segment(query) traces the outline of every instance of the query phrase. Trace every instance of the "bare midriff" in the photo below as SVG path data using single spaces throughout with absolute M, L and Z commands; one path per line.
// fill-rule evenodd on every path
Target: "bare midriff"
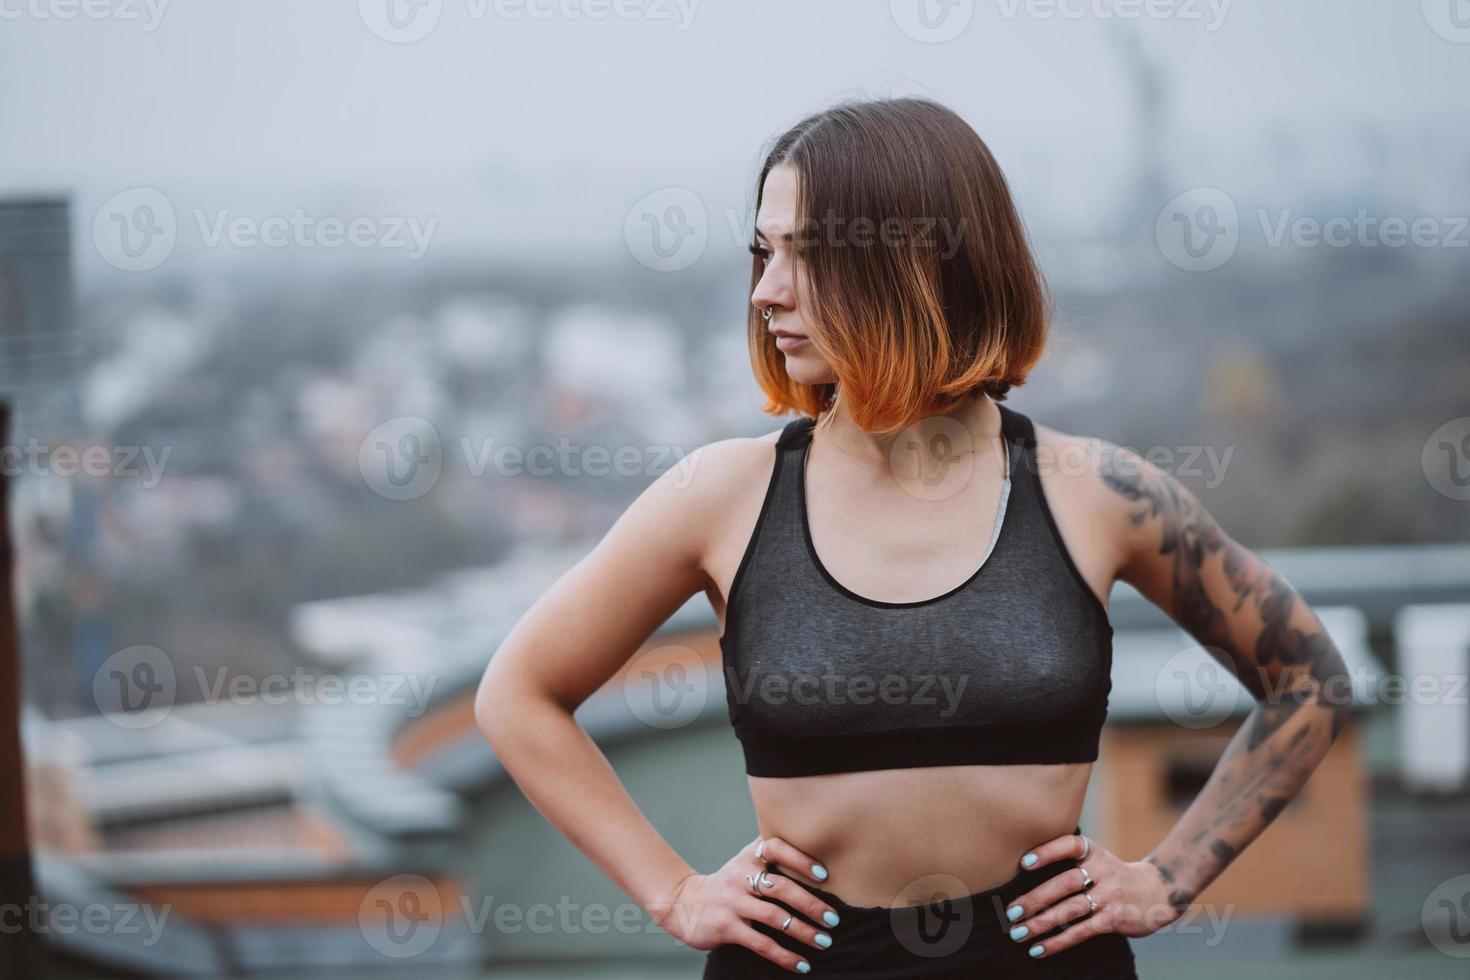
M 962 765 L 850 772 L 797 777 L 748 777 L 760 835 L 781 837 L 823 864 L 830 876 L 823 882 L 813 878 L 808 868 L 777 867 L 784 875 L 833 893 L 852 906 L 886 908 L 927 904 L 939 893 L 951 898 L 984 891 L 1007 882 L 1023 869 L 1018 861 L 1025 852 L 1078 826 L 1092 762 L 1054 764 Z

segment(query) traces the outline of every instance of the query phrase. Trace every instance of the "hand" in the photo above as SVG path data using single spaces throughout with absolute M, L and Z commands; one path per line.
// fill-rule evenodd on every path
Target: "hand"
M 1132 937 L 1146 936 L 1171 923 L 1182 913 L 1169 900 L 1169 891 L 1157 867 L 1146 860 L 1127 862 L 1092 841 L 1086 859 L 1079 862 L 1079 867 L 1059 873 L 1020 896 L 1007 907 L 1008 918 L 1003 926 L 1016 942 L 1028 943 L 1035 958 L 1048 956 L 1103 933 L 1115 932 Z M 1038 859 L 1028 867 L 1034 869 L 1063 858 L 1081 859 L 1088 841 L 1082 836 L 1070 833 L 1050 840 L 1030 852 Z M 1075 924 L 1037 944 L 1034 938 L 1076 919 Z M 1087 870 L 1093 885 L 1084 889 L 1083 867 Z M 1021 910 L 1014 920 L 1008 917 L 1017 906 Z M 1092 911 L 1088 896 L 1097 904 L 1097 911 Z
M 811 857 L 778 837 L 766 838 L 762 858 L 755 854 L 762 838 L 752 841 L 714 874 L 689 874 L 675 888 L 671 900 L 660 907 L 655 919 L 664 930 L 695 949 L 708 950 L 727 943 L 741 945 L 789 970 L 804 973 L 811 969 L 804 959 L 753 927 L 752 921 L 759 921 L 779 931 L 790 913 L 770 899 L 778 900 L 808 918 L 792 917 L 784 932 L 816 948 L 830 947 L 833 938 L 807 921 L 836 925 L 839 917 L 832 907 L 787 876 L 764 874 L 771 863 L 807 869 L 819 880 L 827 875 Z M 748 876 L 759 876 L 760 898 L 753 892 Z

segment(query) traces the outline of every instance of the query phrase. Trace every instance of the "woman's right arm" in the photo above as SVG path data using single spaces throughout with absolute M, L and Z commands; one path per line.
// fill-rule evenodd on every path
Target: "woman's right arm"
M 831 941 L 812 922 L 836 923 L 835 910 L 786 875 L 768 878 L 760 898 L 748 890 L 747 875 L 762 873 L 768 862 L 808 868 L 819 860 L 778 837 L 767 838 L 762 860 L 753 839 L 714 874 L 699 874 L 661 836 L 628 795 L 602 751 L 573 718 L 576 708 L 606 683 L 689 597 L 709 585 L 707 550 L 727 521 L 753 528 L 773 465 L 777 431 L 756 439 L 730 439 L 694 450 L 643 491 L 588 555 L 561 576 L 520 618 L 493 655 L 476 694 L 476 719 L 505 768 L 537 810 L 673 936 L 700 950 L 724 943 L 741 944 L 791 971 L 806 966 L 802 958 L 751 927 L 758 920 L 814 947 Z M 772 898 L 807 916 L 792 923 Z
M 503 765 L 538 811 L 658 921 L 680 882 L 696 871 L 663 839 L 627 794 L 601 750 L 573 718 L 573 712 L 586 698 L 605 684 L 669 617 L 709 581 L 704 570 L 705 548 L 727 502 L 739 493 L 737 468 L 750 453 L 731 452 L 729 440 L 695 449 L 648 486 L 610 528 L 593 550 L 565 573 L 525 612 L 496 650 L 480 683 L 475 702 L 476 719 Z

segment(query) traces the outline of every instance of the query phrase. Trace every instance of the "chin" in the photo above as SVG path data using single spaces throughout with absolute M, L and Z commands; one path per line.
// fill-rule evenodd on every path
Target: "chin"
M 814 386 L 829 383 L 833 380 L 832 372 L 821 362 L 814 363 L 800 355 L 787 356 L 785 365 L 787 374 L 792 380 L 805 385 Z

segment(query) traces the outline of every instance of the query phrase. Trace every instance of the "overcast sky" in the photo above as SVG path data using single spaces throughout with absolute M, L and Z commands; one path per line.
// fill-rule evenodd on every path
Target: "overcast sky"
M 480 210 L 463 224 L 503 239 L 517 226 L 600 221 L 612 228 L 638 191 L 691 186 L 724 206 L 738 206 L 761 144 L 802 115 L 842 95 L 929 94 L 956 108 L 982 133 L 1033 207 L 1073 208 L 1110 185 L 1136 148 L 1134 83 L 1113 32 L 1130 30 L 1167 69 L 1165 115 L 1174 141 L 1218 148 L 1273 132 L 1353 134 L 1378 124 L 1462 147 L 1470 116 L 1470 33 L 1448 17 L 1455 0 L 1135 0 L 958 0 L 937 29 L 957 36 L 937 41 L 915 17 L 920 0 L 419 0 L 252 0 L 227 4 L 190 0 L 85 0 L 104 17 L 69 16 L 81 0 L 0 0 L 0 192 L 70 188 L 83 212 L 122 188 L 151 184 L 189 200 L 203 194 L 244 208 L 249 186 L 303 204 L 320 195 L 367 193 L 381 206 Z M 1151 6 L 1161 15 L 1125 20 L 1096 11 Z M 1465 187 L 1467 156 L 1444 160 Z M 582 3 L 599 3 L 610 15 L 596 20 Z

